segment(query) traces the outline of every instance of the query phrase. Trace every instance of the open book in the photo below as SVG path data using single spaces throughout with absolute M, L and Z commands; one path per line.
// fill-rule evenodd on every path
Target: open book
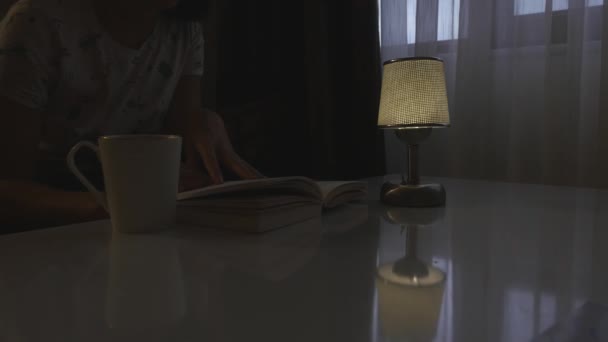
M 347 182 L 317 182 L 305 177 L 285 177 L 283 178 L 267 178 L 252 180 L 228 182 L 224 184 L 178 193 L 178 222 L 215 228 L 230 229 L 252 232 L 263 232 L 308 219 L 320 216 L 323 208 L 332 208 L 349 201 L 366 199 L 367 193 L 367 183 L 355 181 Z

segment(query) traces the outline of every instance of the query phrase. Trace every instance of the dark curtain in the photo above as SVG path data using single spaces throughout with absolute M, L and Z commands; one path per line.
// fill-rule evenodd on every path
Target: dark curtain
M 251 2 L 240 0 L 213 0 L 209 7 L 208 17 L 205 21 L 207 55 L 204 96 L 206 106 L 218 111 L 224 118 L 235 145 L 240 154 L 268 176 L 302 175 L 322 179 L 352 179 L 384 174 L 384 149 L 382 136 L 376 126 L 380 85 L 380 72 L 377 4 L 375 0 L 316 0 Z

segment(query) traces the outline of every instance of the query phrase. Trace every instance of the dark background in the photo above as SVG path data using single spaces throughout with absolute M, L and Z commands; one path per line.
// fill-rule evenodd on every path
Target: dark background
M 302 0 L 253 2 L 241 0 L 209 0 L 207 13 L 204 21 L 206 42 L 206 73 L 204 79 L 204 98 L 205 106 L 218 111 L 224 118 L 236 148 L 242 156 L 268 176 L 302 175 L 323 179 L 351 179 L 384 174 L 384 149 L 382 136 L 376 127 L 380 85 L 380 68 L 377 18 L 377 4 L 375 0 Z
M 380 72 L 377 0 L 291 0 L 287 1 L 201 0 L 208 2 L 204 20 L 206 47 L 206 64 L 203 92 L 205 106 L 218 112 L 223 116 L 235 147 L 242 156 L 267 176 L 303 175 L 320 179 L 352 179 L 385 174 L 383 138 L 376 125 L 381 77 Z M 0 13 L 4 14 L 16 0 L 0 0 Z

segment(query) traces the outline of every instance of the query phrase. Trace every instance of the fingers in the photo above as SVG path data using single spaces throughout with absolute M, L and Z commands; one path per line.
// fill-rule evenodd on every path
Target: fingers
M 194 144 L 188 143 L 186 143 L 185 146 L 184 150 L 185 156 L 185 161 L 184 166 L 190 169 L 194 169 L 203 165 L 200 165 L 201 161 L 201 158 Z
M 197 144 L 197 149 L 202 158 L 210 177 L 213 184 L 223 184 L 223 178 L 221 170 L 216 153 L 213 149 L 206 146 L 202 144 Z
M 238 176 L 243 179 L 252 179 L 263 178 L 264 176 L 258 171 L 246 162 L 235 153 L 231 153 L 224 156 L 222 161 L 228 168 Z
M 223 183 L 223 178 L 220 163 L 239 177 L 243 179 L 250 179 L 263 178 L 263 175 L 250 165 L 239 157 L 234 151 L 223 123 L 221 117 L 215 113 L 211 112 L 208 117 L 207 124 L 202 131 L 196 137 L 196 148 L 204 163 L 213 184 L 219 184 Z
M 200 188 L 210 185 L 212 183 L 210 177 L 203 172 L 200 168 L 196 167 L 193 168 L 184 163 L 180 169 L 179 192 Z

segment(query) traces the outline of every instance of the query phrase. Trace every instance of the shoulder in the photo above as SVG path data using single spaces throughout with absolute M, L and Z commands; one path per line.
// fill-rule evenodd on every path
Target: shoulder
M 47 11 L 34 0 L 20 0 L 13 5 L 2 20 L 0 27 L 0 45 L 4 48 L 18 44 L 21 45 L 28 43 L 35 45 L 48 41 L 49 35 L 53 31 L 51 17 Z
M 19 0 L 13 5 L 12 5 L 3 21 L 10 21 L 19 18 L 24 18 L 31 21 L 39 19 L 48 21 L 49 22 L 61 22 L 71 17 L 78 17 L 89 8 L 90 4 L 89 0 Z
M 48 16 L 55 16 L 72 11 L 74 11 L 84 7 L 88 4 L 87 0 L 80 1 L 70 0 L 19 0 L 11 6 L 10 12 L 32 12 L 44 14 Z
M 40 17 L 45 18 L 49 17 L 49 11 L 36 0 L 20 0 L 11 6 L 6 15 L 3 19 L 3 23 L 6 24 L 10 23 L 18 19 L 25 19 L 30 20 L 33 18 Z

